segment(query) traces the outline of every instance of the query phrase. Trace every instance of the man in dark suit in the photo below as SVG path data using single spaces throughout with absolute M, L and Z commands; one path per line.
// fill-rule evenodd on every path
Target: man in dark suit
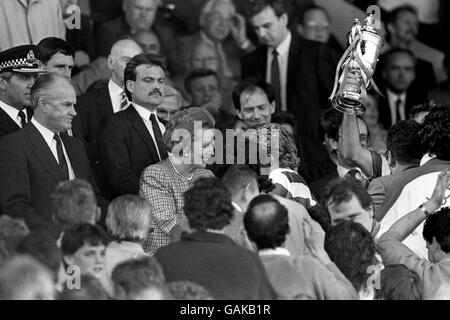
M 419 88 L 414 88 L 412 85 L 416 77 L 415 66 L 416 61 L 411 51 L 404 49 L 397 48 L 391 50 L 384 54 L 381 72 L 386 84 L 386 88 L 384 92 L 385 98 L 379 98 L 379 105 L 380 123 L 388 130 L 392 125 L 401 120 L 406 120 L 410 109 L 415 105 L 427 102 L 427 91 Z
M 91 177 L 89 164 L 85 150 L 81 142 L 69 136 L 65 132 L 70 129 L 72 120 L 75 115 L 74 105 L 76 101 L 75 91 L 69 80 L 62 76 L 57 74 L 48 73 L 38 78 L 31 90 L 31 99 L 34 110 L 34 115 L 31 121 L 23 129 L 5 137 L 0 142 L 0 202 L 2 213 L 14 217 L 23 219 L 31 230 L 42 229 L 57 237 L 59 231 L 52 219 L 53 210 L 50 194 L 58 183 L 65 180 L 83 179 L 95 186 Z
M 124 90 L 124 71 L 127 62 L 142 51 L 138 44 L 132 40 L 125 39 L 117 41 L 113 46 L 110 54 L 108 58 L 108 67 L 111 71 L 111 77 L 109 81 L 97 89 L 91 91 L 79 97 L 75 108 L 77 115 L 74 119 L 73 132 L 75 136 L 84 142 L 95 178 L 96 178 L 100 189 L 105 196 L 110 197 L 105 175 L 100 166 L 100 157 L 98 147 L 98 129 L 103 119 L 128 107 L 129 103 Z
M 150 54 L 138 54 L 127 63 L 124 74 L 125 91 L 132 104 L 128 108 L 113 115 L 100 124 L 98 142 L 101 161 L 107 177 L 108 185 L 111 191 L 111 196 L 115 197 L 126 194 L 137 194 L 139 190 L 139 179 L 142 172 L 146 167 L 167 158 L 168 154 L 161 137 L 166 128 L 157 118 L 156 108 L 161 104 L 164 95 L 165 67 L 162 56 Z
M 46 72 L 41 67 L 40 63 L 33 57 L 37 56 L 37 47 L 33 45 L 25 45 L 12 48 L 4 51 L 0 53 L 0 139 L 9 134 L 19 130 L 27 124 L 31 119 L 33 112 L 30 106 L 30 90 L 34 83 L 39 72 Z
M 106 57 L 109 53 L 114 43 L 121 38 L 132 35 L 141 30 L 153 30 L 158 36 L 163 48 L 163 52 L 169 47 L 168 44 L 173 40 L 174 36 L 172 29 L 165 23 L 164 18 L 157 15 L 159 0 L 124 0 L 122 8 L 125 14 L 100 26 L 96 34 L 96 39 L 97 55 Z
M 310 170 L 309 175 L 310 179 L 316 176 L 318 159 L 326 155 L 326 150 L 321 143 L 318 136 L 318 129 L 321 110 L 326 109 L 328 105 L 327 99 L 332 90 L 337 57 L 326 45 L 303 39 L 288 30 L 288 19 L 284 0 L 254 0 L 250 12 L 251 22 L 260 40 L 263 44 L 252 53 L 243 59 L 242 68 L 243 77 L 257 76 L 270 83 L 277 89 L 276 106 L 277 110 L 288 111 L 294 115 L 298 123 L 298 136 L 302 139 L 303 149 L 306 155 L 306 161 Z

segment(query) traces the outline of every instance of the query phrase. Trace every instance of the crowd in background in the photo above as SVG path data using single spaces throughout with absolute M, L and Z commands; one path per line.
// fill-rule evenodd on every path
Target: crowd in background
M 0 299 L 124 300 L 299 299 L 313 300 L 358 299 L 416 300 L 427 299 L 450 299 L 450 136 L 450 51 L 446 39 L 448 5 L 445 1 L 357 0 L 344 3 L 363 10 L 375 3 L 381 8 L 383 46 L 373 78 L 380 90 L 369 89 L 362 97 L 365 113 L 335 111 L 328 99 L 333 89 L 337 65 L 348 44 L 344 35 L 333 34 L 333 24 L 344 23 L 317 0 L 1 0 L 0 5 Z

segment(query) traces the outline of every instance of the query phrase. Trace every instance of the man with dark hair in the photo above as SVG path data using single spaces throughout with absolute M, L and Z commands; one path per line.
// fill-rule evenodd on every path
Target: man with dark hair
M 450 108 L 449 106 L 434 109 L 426 118 L 419 132 L 419 136 L 421 141 L 422 150 L 425 154 L 420 163 L 420 167 L 414 168 L 409 170 L 396 179 L 389 193 L 384 200 L 383 209 L 377 212 L 377 216 L 384 217 L 381 223 L 386 230 L 407 213 L 412 211 L 428 199 L 429 199 L 436 184 L 436 179 L 441 171 L 450 169 L 450 124 Z M 419 256 L 423 258 L 427 258 L 426 248 L 426 244 L 420 235 L 424 224 L 420 224 L 416 230 L 409 235 L 403 243 L 406 245 Z
M 108 82 L 98 88 L 78 97 L 76 108 L 77 115 L 74 119 L 74 126 L 73 130 L 74 136 L 78 138 L 84 142 L 95 178 L 96 178 L 100 189 L 106 198 L 111 198 L 111 196 L 106 175 L 100 159 L 98 141 L 98 133 L 100 125 L 107 117 L 126 109 L 129 105 L 129 101 L 125 93 L 124 72 L 127 62 L 142 51 L 138 44 L 132 40 L 128 39 L 116 41 L 112 47 L 107 63 L 107 67 L 111 73 Z
M 46 67 L 47 72 L 58 73 L 70 79 L 74 65 L 75 52 L 72 47 L 64 40 L 59 38 L 53 37 L 49 37 L 41 40 L 38 45 L 38 53 L 37 57 Z
M 359 223 L 375 238 L 380 230 L 380 224 L 374 220 L 374 211 L 371 197 L 366 190 L 362 182 L 351 176 L 348 176 L 342 179 L 333 181 L 327 188 L 325 202 L 332 225 L 335 225 L 343 221 L 353 221 Z
M 326 168 L 320 177 L 311 183 L 311 188 L 319 199 L 323 199 L 325 188 L 330 181 L 336 178 L 342 178 L 353 171 L 359 174 L 364 180 L 368 180 L 385 175 L 389 174 L 389 167 L 387 161 L 379 154 L 369 149 L 370 143 L 370 133 L 366 124 L 362 118 L 354 115 L 344 114 L 332 108 L 325 110 L 321 117 L 321 131 L 323 140 L 328 152 L 328 156 L 322 160 L 322 168 Z
M 382 217 L 376 214 L 382 206 L 386 195 L 390 193 L 390 190 L 394 182 L 398 177 L 398 176 L 411 169 L 419 166 L 423 154 L 420 145 L 420 140 L 419 133 L 421 126 L 413 120 L 397 122 L 388 132 L 387 139 L 387 157 L 391 170 L 391 174 L 374 179 L 370 184 L 368 190 L 369 193 L 372 197 L 377 221 L 381 221 Z
M 393 265 L 401 263 L 417 273 L 421 279 L 423 291 L 423 299 L 431 299 L 442 298 L 449 299 L 448 288 L 450 285 L 449 269 L 450 249 L 450 208 L 446 207 L 436 211 L 446 202 L 446 192 L 450 185 L 450 171 L 444 171 L 439 174 L 432 195 L 430 199 L 395 222 L 387 232 L 381 236 L 378 242 L 378 249 L 385 265 Z M 420 256 L 415 252 L 408 248 L 402 241 L 418 228 L 424 221 L 423 234 L 428 253 L 428 259 Z M 445 297 L 442 297 L 442 290 L 447 291 Z
M 67 268 L 66 272 L 73 275 L 74 269 L 70 270 L 70 267 L 77 269 L 81 275 L 86 274 L 91 275 L 98 279 L 107 293 L 112 297 L 113 293 L 112 285 L 106 270 L 105 259 L 106 248 L 110 242 L 110 238 L 103 229 L 98 226 L 87 224 L 78 224 L 67 229 L 64 234 L 61 241 L 61 249 L 63 257 L 64 268 Z M 62 284 L 65 279 L 59 279 Z
M 76 114 L 74 107 L 76 100 L 75 91 L 69 79 L 58 74 L 48 73 L 38 78 L 31 90 L 31 99 L 34 110 L 34 115 L 30 123 L 26 125 L 24 129 L 7 136 L 0 141 L 0 203 L 2 211 L 14 217 L 23 218 L 31 230 L 44 228 L 57 237 L 60 231 L 52 219 L 52 203 L 50 195 L 59 182 L 76 178 L 88 181 L 96 189 L 85 150 L 83 144 L 78 140 L 69 136 L 65 132 L 71 128 L 72 119 Z M 97 192 L 99 205 L 103 206 L 103 200 Z
M 38 60 L 34 59 L 38 52 L 37 46 L 32 45 L 25 45 L 16 47 L 0 52 L 0 139 L 9 134 L 17 131 L 24 127 L 31 119 L 33 112 L 30 99 L 30 90 L 37 78 L 39 73 L 45 72 Z
M 432 109 L 436 107 L 436 106 L 435 102 L 430 99 L 430 102 L 416 105 L 411 108 L 409 112 L 408 119 L 413 120 L 420 124 L 422 124 L 426 116 L 430 113 Z
M 264 81 L 257 78 L 249 78 L 240 82 L 235 88 L 232 95 L 233 103 L 236 109 L 238 117 L 243 123 L 243 129 L 254 129 L 263 125 L 271 123 L 271 117 L 275 110 L 275 93 L 273 87 Z
M 343 221 L 327 230 L 325 240 L 325 249 L 331 259 L 352 284 L 355 289 L 359 294 L 361 299 L 373 299 L 374 292 L 368 283 L 369 278 L 377 269 L 378 262 L 376 256 L 376 245 L 374 240 L 367 229 L 357 222 L 351 221 Z
M 284 247 L 286 236 L 289 232 L 288 213 L 286 208 L 270 195 L 259 195 L 251 201 L 244 217 L 244 223 L 249 239 L 256 244 L 260 258 L 271 282 L 277 292 L 281 297 L 290 299 L 300 296 L 305 296 L 310 299 L 318 300 L 333 299 L 357 299 L 356 292 L 348 281 L 331 261 L 323 247 L 325 234 L 319 225 L 310 219 L 305 220 L 304 224 L 305 232 L 305 240 L 312 253 L 312 257 L 291 255 Z
M 434 88 L 437 84 L 436 80 L 435 71 L 433 66 L 436 55 L 431 48 L 417 45 L 417 36 L 419 32 L 419 20 L 418 13 L 415 7 L 405 4 L 395 8 L 387 15 L 388 19 L 386 27 L 388 32 L 387 38 L 388 42 L 384 47 L 385 51 L 394 48 L 400 48 L 410 50 L 414 53 L 414 57 L 417 58 L 415 65 L 416 78 L 411 86 L 413 91 L 418 90 L 426 94 L 429 90 Z M 384 59 L 382 55 L 381 60 Z
M 387 130 L 398 121 L 407 119 L 409 111 L 413 105 L 427 102 L 427 94 L 428 90 L 423 87 L 413 85 L 414 80 L 420 77 L 416 72 L 416 59 L 410 50 L 401 48 L 393 48 L 384 54 L 380 59 L 381 62 L 380 67 L 381 75 L 385 83 L 385 89 L 383 93 L 386 98 L 379 98 L 379 104 L 380 122 L 384 127 Z
M 124 73 L 125 92 L 131 104 L 128 108 L 113 115 L 100 124 L 98 142 L 100 156 L 112 198 L 127 194 L 137 194 L 139 190 L 139 179 L 142 172 L 147 166 L 157 163 L 167 158 L 168 154 L 162 138 L 166 128 L 158 119 L 156 109 L 162 103 L 166 78 L 166 67 L 162 56 L 150 54 L 138 54 L 127 63 Z
M 319 141 L 318 130 L 320 111 L 328 106 L 327 98 L 332 91 L 335 68 L 338 58 L 325 44 L 304 39 L 297 35 L 291 34 L 288 28 L 288 18 L 285 0 L 256 0 L 251 3 L 249 10 L 250 21 L 262 45 L 242 60 L 242 70 L 243 78 L 255 76 L 272 84 L 275 90 L 273 109 L 291 112 L 295 117 L 298 123 L 298 136 L 303 138 L 301 148 L 305 152 L 308 169 L 313 173 L 318 169 L 318 159 L 327 153 Z
M 208 69 L 194 69 L 186 78 L 184 82 L 185 89 L 192 103 L 190 107 L 202 107 L 208 110 L 214 117 L 216 121 L 216 128 L 223 132 L 227 129 L 233 129 L 237 118 L 224 110 L 223 105 L 221 80 L 219 76 L 215 71 Z
M 230 193 L 217 178 L 205 178 L 197 181 L 192 188 L 184 194 L 184 212 L 188 219 L 192 233 L 183 233 L 180 241 L 161 248 L 154 255 L 162 265 L 167 282 L 183 280 L 191 281 L 200 285 L 207 289 L 215 299 L 225 300 L 230 299 L 275 299 L 275 293 L 268 279 L 263 267 L 256 254 L 235 244 L 232 239 L 224 234 L 224 229 L 230 222 L 233 216 Z

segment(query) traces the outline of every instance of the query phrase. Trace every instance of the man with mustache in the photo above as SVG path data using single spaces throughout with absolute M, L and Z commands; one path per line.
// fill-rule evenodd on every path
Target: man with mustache
M 76 114 L 74 107 L 76 100 L 75 91 L 69 79 L 59 74 L 47 73 L 38 78 L 31 89 L 30 98 L 34 111 L 33 118 L 24 128 L 5 137 L 0 142 L 0 207 L 2 213 L 24 220 L 30 230 L 44 230 L 56 238 L 61 231 L 53 220 L 53 210 L 50 195 L 58 183 L 65 180 L 82 179 L 88 181 L 95 187 L 85 149 L 81 141 L 71 137 L 66 133 L 72 126 L 72 119 Z
M 98 142 L 101 161 L 105 171 L 112 198 L 128 194 L 137 194 L 139 190 L 139 179 L 142 171 L 148 166 L 159 162 L 167 158 L 168 154 L 162 139 L 165 130 L 164 126 L 157 117 L 157 108 L 163 101 L 165 85 L 165 73 L 166 68 L 162 56 L 153 54 L 138 54 L 127 63 L 124 74 L 124 85 L 126 94 L 131 104 L 128 108 L 113 115 L 100 124 Z

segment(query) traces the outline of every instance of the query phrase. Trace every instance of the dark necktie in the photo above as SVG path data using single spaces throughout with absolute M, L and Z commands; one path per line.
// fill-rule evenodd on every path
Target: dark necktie
M 157 146 L 158 150 L 159 150 L 160 158 L 161 160 L 165 160 L 168 156 L 161 131 L 160 130 L 158 122 L 154 113 L 152 113 L 150 117 L 150 120 L 152 124 L 152 127 Z
M 276 108 L 277 112 L 282 110 L 281 97 L 281 90 L 280 73 L 278 57 L 278 53 L 275 48 L 272 53 L 273 57 L 271 65 L 271 83 L 274 88 L 276 96 L 276 101 L 275 99 L 276 104 Z
M 402 120 L 401 117 L 400 109 L 402 104 L 402 100 L 399 98 L 396 102 L 396 111 L 397 119 L 396 121 L 398 122 Z
M 126 108 L 129 104 L 128 98 L 127 97 L 125 91 L 122 91 L 121 96 L 120 106 L 120 110 L 122 110 Z
M 20 119 L 21 123 L 21 127 L 24 128 L 24 126 L 25 126 L 27 122 L 26 121 L 26 117 L 25 113 L 21 110 L 22 111 L 19 111 L 18 115 Z
M 68 166 L 64 155 L 61 138 L 60 137 L 58 134 L 55 134 L 53 139 L 56 141 L 57 150 L 58 162 L 64 177 L 67 181 L 69 179 L 69 175 Z

